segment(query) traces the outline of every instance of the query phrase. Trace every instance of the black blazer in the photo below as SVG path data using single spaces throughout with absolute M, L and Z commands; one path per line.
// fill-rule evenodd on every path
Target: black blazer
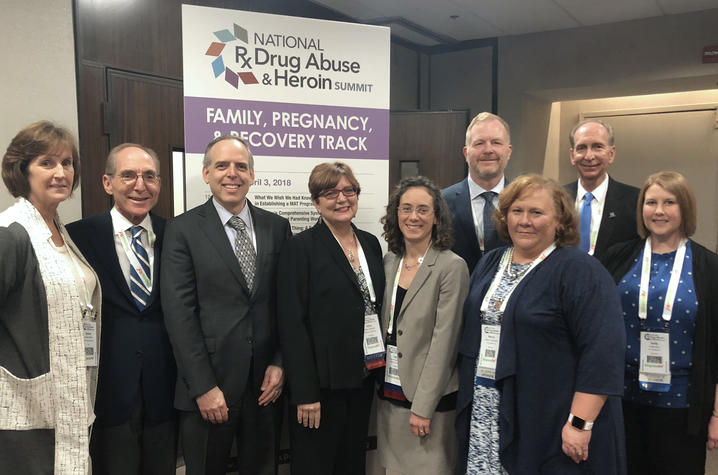
M 639 192 L 638 188 L 618 182 L 608 176 L 608 186 L 605 204 L 597 238 L 596 247 L 593 255 L 600 260 L 611 245 L 621 242 L 638 239 L 636 219 L 637 215 L 637 203 Z M 568 193 L 575 201 L 577 192 L 577 181 L 564 186 Z
M 211 199 L 205 203 L 177 217 L 167 225 L 162 260 L 162 301 L 165 312 L 165 321 L 178 366 L 178 376 L 174 404 L 180 410 L 197 410 L 195 398 L 218 386 L 223 392 L 227 405 L 237 407 L 248 383 L 250 361 L 254 361 L 254 386 L 259 389 L 267 366 L 271 364 L 281 365 L 276 329 L 276 284 L 275 280 L 277 261 L 282 244 L 291 236 L 290 224 L 286 219 L 247 203 L 252 217 L 257 246 L 255 291 L 250 295 L 237 259 Z
M 115 246 L 112 218 L 109 211 L 70 224 L 65 227 L 98 276 L 102 290 L 102 314 L 101 351 L 95 411 L 98 425 L 112 426 L 127 421 L 130 417 L 140 383 L 147 418 L 156 421 L 168 420 L 172 414 L 172 404 L 176 375 L 175 363 L 163 320 L 162 308 L 159 296 L 162 246 L 166 220 L 150 213 L 156 240 L 154 246 L 153 287 L 147 306 L 141 313 L 136 307 L 121 269 Z
M 327 226 L 320 220 L 317 224 L 290 239 L 283 248 L 278 271 L 279 330 L 289 386 L 290 402 L 295 405 L 320 401 L 320 389 L 336 389 L 361 388 L 364 375 L 363 336 L 365 307 L 357 278 L 342 249 Z M 370 233 L 353 228 L 367 259 L 376 301 L 377 314 L 381 315 L 381 305 L 385 284 L 381 249 L 377 238 Z

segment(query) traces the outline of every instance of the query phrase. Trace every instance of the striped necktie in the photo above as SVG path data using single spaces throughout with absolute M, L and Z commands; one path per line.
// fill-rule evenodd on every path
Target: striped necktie
M 151 273 L 149 261 L 149 257 L 141 242 L 141 236 L 144 229 L 142 226 L 134 226 L 129 229 L 132 236 L 131 247 L 140 265 L 139 271 L 132 265 L 130 265 L 130 290 L 136 305 L 140 311 L 146 309 L 150 292 L 144 284 L 139 272 L 143 273 L 151 282 Z

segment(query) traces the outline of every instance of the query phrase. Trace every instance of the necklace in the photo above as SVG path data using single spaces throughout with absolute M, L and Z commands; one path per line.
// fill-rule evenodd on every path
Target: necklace
M 404 262 L 404 265 L 405 269 L 410 270 L 415 267 L 422 264 L 424 259 L 425 258 L 422 257 L 418 258 L 416 263 L 414 264 L 409 264 L 408 262 Z
M 524 274 L 529 267 L 530 267 L 529 263 L 525 264 L 513 263 L 513 249 L 512 247 L 511 254 L 509 260 L 509 264 L 507 268 L 509 275 L 510 280 L 515 280 Z M 517 271 L 513 271 L 514 267 L 516 267 L 519 269 Z
M 345 251 L 345 252 L 350 263 L 353 265 L 355 260 L 355 255 L 351 247 L 347 247 L 343 244 L 340 241 L 340 244 Z M 351 244 L 355 246 L 356 246 L 356 237 L 354 233 L 352 231 L 352 235 L 351 237 L 352 241 Z M 339 241 L 338 237 L 337 240 Z

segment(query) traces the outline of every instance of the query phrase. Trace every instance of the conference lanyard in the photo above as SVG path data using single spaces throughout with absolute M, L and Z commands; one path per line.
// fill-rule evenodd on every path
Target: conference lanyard
M 507 272 L 510 267 L 514 248 L 512 247 L 505 251 L 500 262 L 498 270 L 482 302 L 481 309 L 482 314 L 488 311 L 491 298 L 496 291 L 502 279 L 503 275 Z M 504 312 L 510 297 L 516 288 L 526 275 L 536 266 L 552 253 L 556 248 L 556 244 L 554 242 L 548 247 L 533 261 L 529 267 L 510 287 L 503 299 L 495 302 L 493 309 L 502 313 Z
M 131 247 L 131 243 L 127 236 L 126 231 L 119 231 L 116 233 L 119 237 L 122 245 L 130 264 L 135 270 L 137 274 L 142 280 L 142 282 L 146 289 L 150 292 L 152 291 L 152 283 L 151 276 L 148 276 L 144 271 L 135 253 Z M 149 248 L 154 248 L 155 236 L 153 232 L 148 229 L 149 244 Z
M 662 317 L 665 322 L 670 322 L 674 303 L 676 296 L 686 252 L 686 239 L 681 239 L 676 252 L 670 278 L 663 305 Z M 638 316 L 640 320 L 647 320 L 647 306 L 649 282 L 651 269 L 651 238 L 649 237 L 645 241 L 639 292 L 639 301 Z
M 393 334 L 393 325 L 397 293 L 404 257 L 402 257 L 399 262 L 395 277 L 392 293 L 390 308 L 389 319 L 389 324 L 387 332 L 389 334 Z M 421 266 L 428 251 L 432 244 L 432 242 L 430 242 L 428 247 L 423 256 L 418 259 L 418 265 Z

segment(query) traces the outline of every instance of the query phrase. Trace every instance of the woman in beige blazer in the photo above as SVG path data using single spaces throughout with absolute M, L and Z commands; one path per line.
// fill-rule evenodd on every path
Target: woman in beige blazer
M 378 451 L 380 462 L 389 474 L 426 474 L 437 475 L 453 473 L 457 450 L 455 432 L 453 427 L 458 379 L 456 363 L 463 305 L 468 291 L 469 274 L 465 261 L 450 251 L 452 242 L 450 213 L 437 187 L 426 177 L 411 177 L 401 181 L 390 197 L 386 214 L 382 220 L 389 251 L 384 260 L 386 279 L 382 320 L 387 346 L 385 375 L 378 408 Z

